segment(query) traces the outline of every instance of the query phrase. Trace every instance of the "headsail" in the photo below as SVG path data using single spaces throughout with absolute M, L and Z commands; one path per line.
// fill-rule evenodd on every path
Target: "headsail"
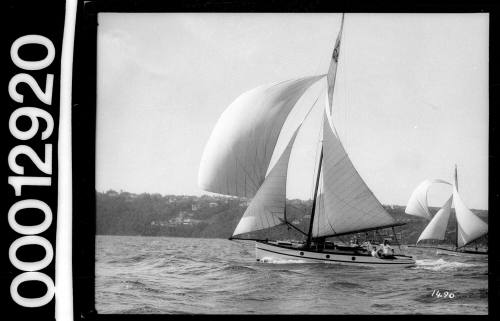
M 462 247 L 473 241 L 478 238 L 488 233 L 488 225 L 474 214 L 466 207 L 458 193 L 458 191 L 455 184 L 453 191 L 453 199 L 458 226 L 457 246 Z
M 432 216 L 428 208 L 427 194 L 428 190 L 432 184 L 437 183 L 441 183 L 451 185 L 449 182 L 439 179 L 428 179 L 419 184 L 416 188 L 411 195 L 406 208 L 405 213 L 426 218 L 430 220 Z
M 247 92 L 238 97 L 223 113 L 219 119 L 205 147 L 200 164 L 198 181 L 198 185 L 204 190 L 217 193 L 250 198 L 256 194 L 263 182 L 281 129 L 289 113 L 299 99 L 309 87 L 325 75 L 320 75 L 285 81 L 258 87 Z
M 444 240 L 447 227 L 451 211 L 451 206 L 453 198 L 454 197 L 450 197 L 440 210 L 436 214 L 426 227 L 419 237 L 416 243 L 420 242 L 422 240 L 434 239 L 437 240 Z
M 313 237 L 331 236 L 338 234 L 374 228 L 396 224 L 395 220 L 386 211 L 367 186 L 353 165 L 335 132 L 331 117 L 326 105 L 324 114 L 323 135 L 323 149 L 324 157 L 322 167 L 322 176 L 322 193 L 319 198 L 319 204 L 324 208 L 314 218 L 312 232 Z
M 232 236 L 269 228 L 283 223 L 286 198 L 286 192 L 287 172 L 289 160 L 292 148 L 294 142 L 300 126 L 298 127 L 287 146 L 259 189 L 239 222 Z

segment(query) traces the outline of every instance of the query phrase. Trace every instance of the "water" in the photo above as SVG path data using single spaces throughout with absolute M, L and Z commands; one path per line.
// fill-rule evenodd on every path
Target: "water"
M 427 314 L 488 314 L 488 266 L 486 257 L 437 254 L 435 250 L 408 248 L 406 254 L 413 255 L 417 263 L 414 268 L 390 269 L 317 263 L 312 264 L 283 262 L 261 263 L 255 261 L 254 241 L 230 241 L 222 239 L 209 239 L 126 236 L 96 236 L 96 308 L 99 313 L 169 314 L 177 313 L 228 314 Z M 432 295 L 434 290 L 453 292 L 454 298 L 438 298 Z

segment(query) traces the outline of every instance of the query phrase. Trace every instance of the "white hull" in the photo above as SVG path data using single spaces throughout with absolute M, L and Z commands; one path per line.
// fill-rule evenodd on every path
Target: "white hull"
M 436 248 L 436 253 L 439 254 L 441 253 L 458 255 L 463 256 L 474 256 L 478 255 L 483 256 L 488 256 L 488 253 L 486 252 L 475 251 L 469 250 L 467 251 L 453 250 L 441 248 Z
M 300 249 L 287 248 L 262 242 L 256 242 L 256 257 L 257 261 L 267 262 L 280 261 L 284 261 L 310 263 L 332 263 L 348 265 L 375 266 L 388 266 L 407 267 L 415 265 L 415 261 L 412 257 L 395 255 L 393 259 L 383 259 L 365 255 L 347 254 L 337 254 L 333 253 L 308 251 Z
M 408 247 L 411 247 L 420 249 L 424 249 L 435 250 L 437 255 L 443 253 L 447 254 L 465 256 L 473 256 L 477 255 L 488 256 L 488 252 L 484 251 L 480 251 L 466 250 L 462 249 L 460 250 L 443 248 L 443 247 L 420 246 L 412 245 L 408 245 Z

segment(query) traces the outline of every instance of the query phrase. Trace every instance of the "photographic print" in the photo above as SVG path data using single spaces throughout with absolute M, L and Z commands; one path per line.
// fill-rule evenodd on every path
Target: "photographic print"
M 127 13 L 99 12 L 97 18 L 97 46 L 96 167 L 95 308 L 101 314 L 488 314 L 488 247 L 489 13 Z

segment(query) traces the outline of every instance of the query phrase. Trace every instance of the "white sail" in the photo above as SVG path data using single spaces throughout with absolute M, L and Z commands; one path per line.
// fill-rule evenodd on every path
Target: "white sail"
M 455 210 L 458 225 L 457 246 L 461 247 L 488 233 L 488 225 L 468 209 L 463 202 L 458 193 L 456 186 L 454 186 L 453 191 L 453 199 Z
M 344 21 L 344 14 L 342 14 L 341 26 L 337 37 L 332 55 L 330 64 L 329 69 L 327 75 L 327 86 L 328 90 L 327 99 L 330 115 L 332 111 L 332 104 L 334 89 L 337 70 L 338 62 L 340 51 L 340 46 L 341 40 Z
M 281 129 L 290 111 L 299 99 L 309 87 L 325 75 L 320 75 L 285 81 L 258 87 L 239 96 L 221 115 L 205 147 L 200 164 L 198 180 L 199 187 L 207 191 L 228 195 L 244 197 L 253 197 L 263 182 Z
M 439 179 L 428 179 L 419 184 L 416 188 L 411 195 L 406 208 L 405 213 L 426 218 L 430 220 L 433 217 L 429 211 L 428 206 L 427 193 L 430 186 L 435 183 L 441 183 L 451 185 L 449 182 Z
M 417 243 L 423 240 L 433 239 L 438 240 L 444 240 L 447 227 L 451 211 L 451 205 L 453 198 L 452 195 L 439 211 L 435 215 L 418 238 Z
M 314 216 L 312 233 L 313 237 L 317 237 L 350 232 L 390 225 L 395 223 L 394 219 L 388 214 L 367 186 L 356 170 L 335 132 L 327 105 L 324 114 L 323 137 L 323 162 L 322 166 L 323 180 L 321 200 L 320 204 L 324 207 L 322 215 Z
M 234 232 L 233 236 L 241 234 L 264 229 L 272 227 L 283 223 L 286 198 L 286 192 L 287 172 L 289 160 L 292 148 L 294 142 L 300 126 L 298 127 L 282 154 L 266 178 L 243 215 Z

